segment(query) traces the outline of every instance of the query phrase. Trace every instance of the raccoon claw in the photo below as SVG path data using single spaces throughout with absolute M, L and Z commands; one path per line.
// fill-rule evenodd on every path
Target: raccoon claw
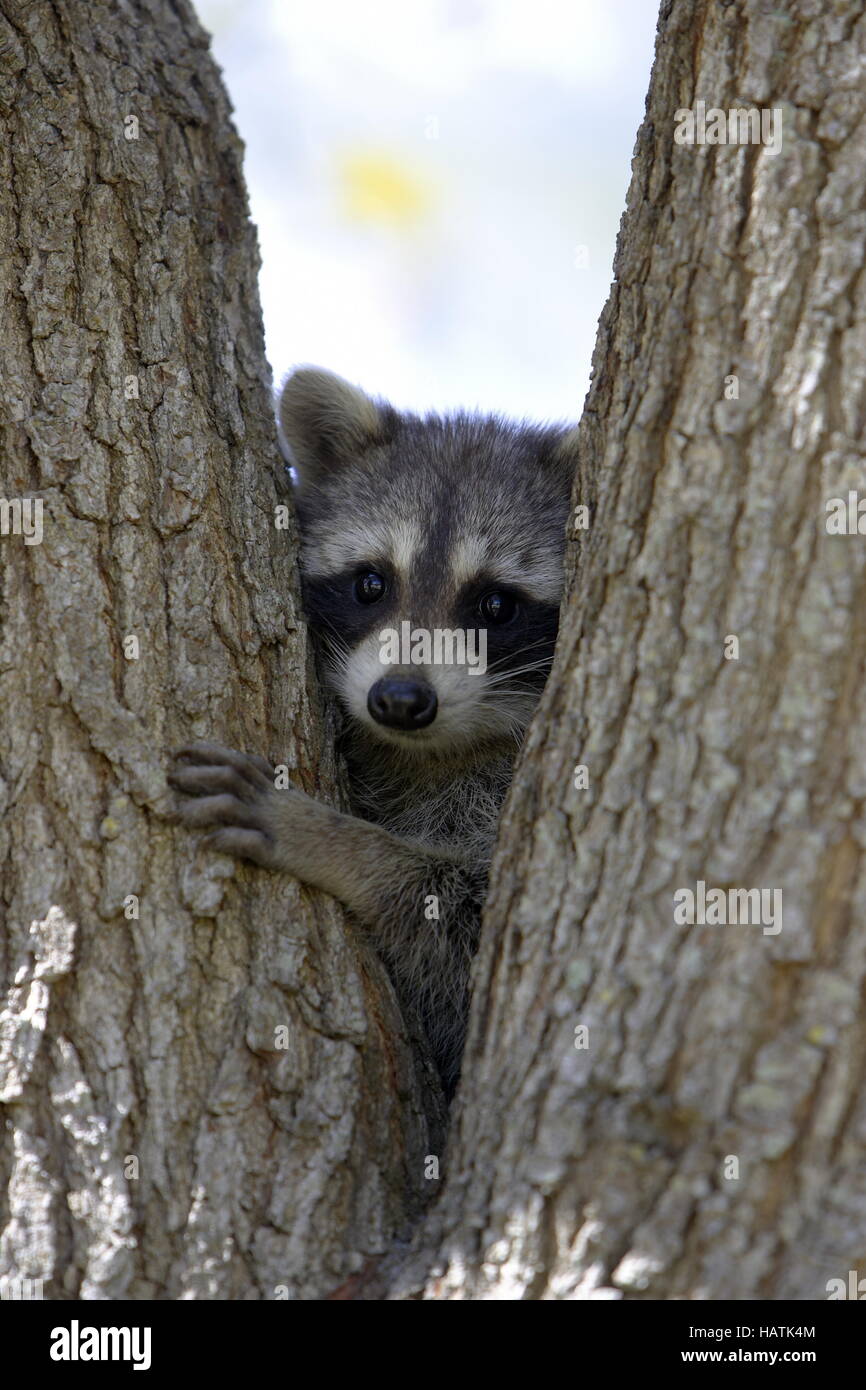
M 173 788 L 188 795 L 211 798 L 224 793 L 243 802 L 253 802 L 269 789 L 265 786 L 256 785 L 244 778 L 235 767 L 227 766 L 202 766 L 179 763 L 167 773 L 167 780 Z
M 264 832 L 252 829 L 230 826 L 211 832 L 203 840 L 203 845 L 211 850 L 249 860 L 262 867 L 269 868 L 274 866 L 272 841 Z
M 274 790 L 272 770 L 265 760 L 208 743 L 194 743 L 177 751 L 175 764 L 167 776 L 168 783 L 185 796 L 178 806 L 179 820 L 191 828 L 218 826 L 204 838 L 203 844 L 212 849 L 245 858 L 265 867 L 274 865 L 274 846 L 267 820 L 266 799 Z
M 259 828 L 260 820 L 253 806 L 231 794 L 202 796 L 182 804 L 181 815 L 187 825 L 194 828 L 205 826 L 222 825 L 240 826 L 246 828 Z
M 273 789 L 274 770 L 266 760 L 255 755 L 242 753 L 210 742 L 201 741 L 184 746 L 174 752 L 176 766 L 169 778 L 173 785 L 192 794 L 223 790 L 233 791 L 237 795 Z

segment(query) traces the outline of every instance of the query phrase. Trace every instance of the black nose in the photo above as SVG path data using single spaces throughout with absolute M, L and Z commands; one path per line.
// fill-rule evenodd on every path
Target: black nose
M 430 685 L 418 679 L 395 677 L 383 677 L 370 688 L 367 699 L 368 710 L 373 719 L 384 726 L 405 730 L 416 730 L 427 726 L 434 720 L 437 709 L 437 695 Z

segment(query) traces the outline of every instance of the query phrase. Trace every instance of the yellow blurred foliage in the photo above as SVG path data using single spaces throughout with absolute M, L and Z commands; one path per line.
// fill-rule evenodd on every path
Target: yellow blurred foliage
M 359 150 L 344 154 L 340 161 L 341 185 L 347 214 L 351 220 L 407 227 L 421 222 L 429 210 L 431 202 L 430 190 L 406 165 L 387 153 L 370 150 Z

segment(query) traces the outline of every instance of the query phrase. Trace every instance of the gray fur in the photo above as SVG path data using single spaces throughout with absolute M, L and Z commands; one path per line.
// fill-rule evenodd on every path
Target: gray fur
M 459 1072 L 469 1001 L 469 977 L 499 812 L 510 781 L 513 759 L 540 693 L 552 655 L 556 610 L 562 590 L 562 556 L 574 463 L 572 437 L 563 427 L 542 427 L 468 415 L 418 417 L 397 411 L 326 372 L 304 367 L 288 378 L 279 401 L 279 425 L 297 471 L 305 601 L 324 676 L 346 713 L 345 750 L 354 815 L 343 815 L 295 790 L 277 792 L 265 761 L 203 743 L 181 750 L 170 781 L 193 799 L 181 803 L 188 824 L 221 826 L 208 839 L 213 847 L 289 873 L 336 896 L 364 923 L 389 967 L 401 1000 L 420 1011 L 447 1090 L 452 1090 Z M 370 685 L 381 673 L 379 629 L 408 620 L 417 628 L 455 628 L 482 589 L 513 588 L 520 598 L 519 623 L 487 632 L 505 654 L 482 676 L 456 666 L 429 666 L 420 673 L 438 695 L 437 715 L 429 728 L 402 731 L 376 723 L 365 703 Z M 360 610 L 350 583 L 355 568 L 389 575 L 387 600 L 368 614 Z M 438 899 L 439 919 L 424 914 L 429 899 Z M 399 667 L 394 674 L 418 675 L 418 668 Z

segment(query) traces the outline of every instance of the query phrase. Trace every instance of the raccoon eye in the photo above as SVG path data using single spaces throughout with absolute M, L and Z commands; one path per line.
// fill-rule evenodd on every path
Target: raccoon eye
M 386 589 L 385 579 L 378 573 L 371 571 L 360 575 L 354 580 L 353 590 L 354 596 L 359 603 L 370 605 L 377 602 L 384 596 Z
M 483 596 L 479 604 L 479 611 L 481 615 L 488 623 L 500 625 L 509 622 L 515 615 L 517 611 L 517 601 L 510 593 L 499 591 L 493 591 Z

